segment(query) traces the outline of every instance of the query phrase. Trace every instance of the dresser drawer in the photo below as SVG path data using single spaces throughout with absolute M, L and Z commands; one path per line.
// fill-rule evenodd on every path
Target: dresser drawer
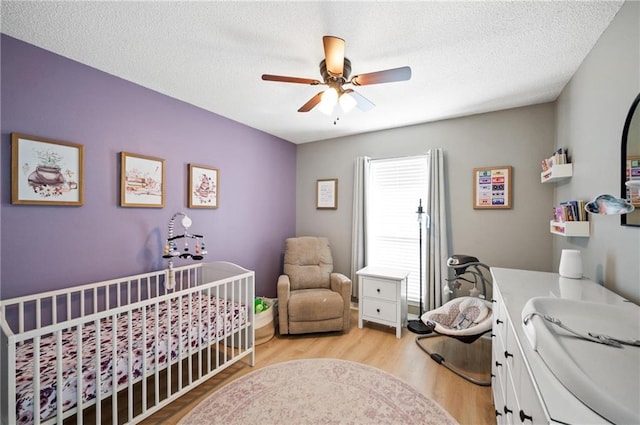
M 392 302 L 377 299 L 365 298 L 363 302 L 363 319 L 365 320 L 372 319 L 377 321 L 381 320 L 396 323 L 396 312 L 397 304 Z
M 367 277 L 362 277 L 363 295 L 365 297 L 376 298 L 396 302 L 397 300 L 397 293 L 398 283 Z

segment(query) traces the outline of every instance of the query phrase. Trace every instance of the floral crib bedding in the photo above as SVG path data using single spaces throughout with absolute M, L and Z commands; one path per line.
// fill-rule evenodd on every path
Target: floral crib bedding
M 143 342 L 143 315 L 141 309 L 132 310 L 132 340 L 128 342 L 128 314 L 121 314 L 117 320 L 117 348 L 115 372 L 113 362 L 112 318 L 106 318 L 100 321 L 100 394 L 105 395 L 111 394 L 115 378 L 116 387 L 127 383 L 129 375 L 134 379 L 153 373 L 157 365 L 160 370 L 167 365 L 169 357 L 172 361 L 188 352 L 189 348 L 205 347 L 247 323 L 248 314 L 246 306 L 226 300 L 195 293 L 190 298 L 182 295 L 182 327 L 178 330 L 178 299 L 171 300 L 171 332 L 169 345 L 167 302 L 160 303 L 158 310 L 158 340 L 154 341 L 155 315 L 155 305 L 150 305 L 146 312 L 146 340 Z M 25 343 L 16 349 L 16 411 L 18 424 L 34 423 L 33 382 L 33 343 Z M 56 377 L 56 343 L 55 334 L 40 339 L 40 417 L 42 422 L 56 414 L 56 402 L 58 395 Z M 77 331 L 73 328 L 62 332 L 62 405 L 64 411 L 77 406 Z M 84 325 L 82 332 L 82 398 L 85 403 L 96 399 L 96 336 L 95 321 Z M 130 372 L 128 363 L 129 342 L 131 343 L 132 363 Z M 146 373 L 143 369 L 143 354 L 146 361 Z M 212 305 L 208 315 L 208 299 Z M 191 321 L 189 321 L 189 305 L 191 305 Z M 198 317 L 203 318 L 198 325 Z M 158 360 L 156 366 L 156 351 Z

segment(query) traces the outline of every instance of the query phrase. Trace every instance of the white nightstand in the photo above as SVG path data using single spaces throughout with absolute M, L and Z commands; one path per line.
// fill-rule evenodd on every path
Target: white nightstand
M 358 324 L 359 328 L 363 328 L 363 321 L 369 321 L 396 327 L 396 337 L 401 338 L 402 327 L 406 325 L 407 317 L 407 279 L 410 272 L 384 267 L 368 266 L 357 271 L 359 286 L 359 317 Z

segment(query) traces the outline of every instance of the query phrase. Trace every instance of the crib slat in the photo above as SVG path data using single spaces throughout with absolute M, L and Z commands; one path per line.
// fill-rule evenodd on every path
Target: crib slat
M 102 393 L 102 372 L 101 368 L 102 350 L 102 336 L 100 319 L 96 319 L 94 323 L 96 335 L 95 344 L 95 392 L 96 392 L 95 397 L 96 403 L 95 407 L 96 417 L 96 423 L 101 423 L 102 421 L 101 417 L 102 411 L 101 407 Z
M 154 324 L 154 351 L 155 369 L 154 373 L 155 405 L 159 405 L 160 401 L 159 373 L 160 368 L 159 359 L 159 350 L 161 342 L 159 336 L 159 329 L 158 325 L 159 319 L 159 304 L 157 299 L 155 303 Z M 167 345 L 170 346 L 170 333 L 167 339 Z
M 57 330 L 56 333 L 56 353 L 55 357 L 56 365 L 56 387 L 59 395 L 60 393 L 60 389 L 63 388 L 63 378 L 62 374 L 63 370 L 62 365 L 62 336 L 63 330 Z M 62 424 L 63 418 L 63 397 L 57 395 L 56 400 L 56 415 L 57 419 L 55 423 Z
M 112 424 L 117 425 L 118 421 L 118 412 L 117 403 L 118 405 L 117 389 L 118 385 L 117 380 L 117 315 L 113 314 L 111 318 L 112 334 L 111 360 L 112 368 L 111 374 L 112 382 L 112 395 L 111 399 L 112 413 Z
M 192 357 L 193 349 L 192 345 L 193 335 L 193 316 L 192 318 L 193 303 L 192 292 L 189 292 L 188 297 L 188 307 L 187 315 L 188 319 L 187 324 L 187 344 L 188 362 L 187 360 L 188 368 L 187 374 L 188 379 L 188 383 L 190 386 L 193 380 L 192 373 Z
M 168 399 L 171 395 L 172 381 L 172 370 L 171 366 L 172 356 L 172 348 L 173 332 L 171 326 L 171 315 L 173 304 L 173 299 L 170 299 L 164 302 L 167 303 L 167 333 L 168 337 L 167 346 L 167 373 L 166 394 Z
M 141 346 L 142 366 L 142 374 L 143 378 L 141 382 L 142 388 L 142 413 L 146 412 L 147 408 L 147 379 L 144 379 L 147 373 L 147 358 L 146 354 L 147 340 L 147 307 L 146 305 L 142 307 L 142 318 L 141 322 L 142 328 L 141 340 L 142 342 Z
M 67 310 L 66 308 L 67 314 L 65 320 L 69 320 L 72 319 L 71 312 L 72 312 L 71 307 L 72 307 L 71 298 L 71 292 L 68 292 L 66 298 L 66 304 Z
M 82 336 L 83 326 L 78 324 L 77 328 L 76 340 L 77 338 L 76 365 L 76 395 L 77 399 L 76 404 L 77 411 L 76 420 L 77 425 L 83 425 L 83 395 L 84 383 L 82 370 L 83 358 L 83 345 Z
M 41 381 L 40 376 L 40 343 L 41 339 L 40 336 L 36 336 L 33 341 L 33 417 L 35 425 L 39 425 L 41 421 L 40 406 L 40 385 Z
M 182 333 L 183 325 L 183 305 L 182 300 L 180 295 L 177 299 L 178 305 L 178 336 L 177 359 L 177 363 L 178 375 L 177 377 L 178 391 L 182 390 L 182 382 L 183 376 L 181 364 L 182 357 L 183 337 L 183 331 Z
M 131 421 L 133 417 L 133 383 L 134 379 L 133 374 L 133 365 L 134 361 L 133 354 L 133 326 L 132 317 L 133 311 L 129 311 L 127 314 L 127 356 L 128 386 L 127 390 L 128 402 L 128 421 Z

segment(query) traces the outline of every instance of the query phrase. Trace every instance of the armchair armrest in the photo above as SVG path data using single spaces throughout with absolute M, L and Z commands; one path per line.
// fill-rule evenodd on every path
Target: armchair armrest
M 290 295 L 290 280 L 288 275 L 280 275 L 278 279 L 277 286 L 278 309 L 279 323 L 279 330 L 281 334 L 289 334 L 288 323 L 288 303 Z
M 350 325 L 351 312 L 350 309 L 352 286 L 352 281 L 344 275 L 340 273 L 331 273 L 330 278 L 331 290 L 337 292 L 342 296 L 344 305 L 343 324 L 343 331 L 348 332 Z

